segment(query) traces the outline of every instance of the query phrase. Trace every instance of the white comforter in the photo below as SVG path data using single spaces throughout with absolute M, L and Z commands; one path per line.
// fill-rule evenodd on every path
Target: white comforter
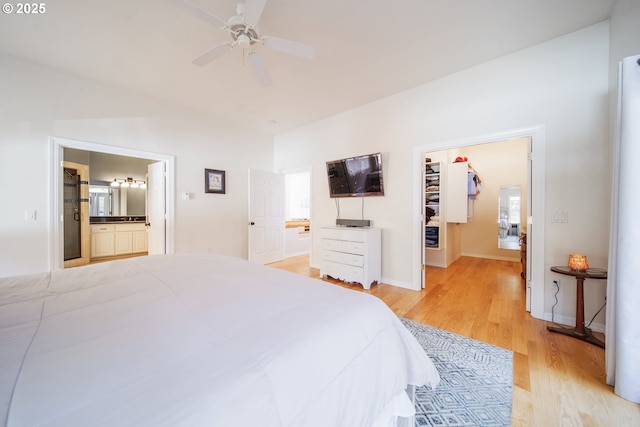
M 0 279 L 0 425 L 17 426 L 293 426 L 368 426 L 392 422 L 394 415 L 408 415 L 412 409 L 403 390 L 409 384 L 435 386 L 439 380 L 437 371 L 417 342 L 384 303 L 375 297 L 286 272 L 253 264 L 240 259 L 210 255 L 162 255 L 124 260 L 40 275 Z

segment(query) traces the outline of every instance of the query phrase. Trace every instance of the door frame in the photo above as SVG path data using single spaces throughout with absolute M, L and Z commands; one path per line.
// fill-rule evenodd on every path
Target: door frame
M 64 268 L 64 255 L 62 217 L 63 211 L 62 170 L 60 166 L 64 159 L 63 148 L 71 148 L 81 150 L 161 161 L 165 162 L 166 179 L 165 184 L 166 208 L 166 253 L 174 253 L 175 226 L 174 222 L 175 214 L 175 156 L 90 142 L 59 137 L 50 137 L 50 157 L 51 161 L 50 172 L 50 201 L 49 205 L 50 219 L 49 245 L 50 251 L 49 271 L 56 271 Z
M 413 289 L 421 289 L 423 271 L 421 266 L 423 238 L 421 207 L 422 201 L 422 163 L 423 153 L 450 149 L 520 138 L 530 138 L 532 158 L 530 171 L 531 187 L 531 217 L 527 218 L 528 230 L 527 229 L 528 257 L 527 268 L 529 272 L 527 276 L 526 290 L 532 316 L 541 320 L 544 316 L 544 293 L 545 249 L 544 240 L 545 218 L 545 140 L 546 131 L 544 124 L 531 127 L 444 141 L 414 147 L 413 159 L 414 163 L 413 170 L 414 183 L 413 188 L 413 226 L 412 265 L 414 265 L 412 281 Z

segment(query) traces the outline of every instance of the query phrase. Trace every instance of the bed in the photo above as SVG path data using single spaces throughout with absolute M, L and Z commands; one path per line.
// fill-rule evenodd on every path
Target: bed
M 405 389 L 411 385 L 436 385 L 439 380 L 438 372 L 415 339 L 382 301 L 368 294 L 345 289 L 324 282 L 231 257 L 204 255 L 163 255 L 134 258 L 36 275 L 0 279 L 0 425 L 15 426 L 256 426 L 387 426 L 413 413 L 413 406 Z

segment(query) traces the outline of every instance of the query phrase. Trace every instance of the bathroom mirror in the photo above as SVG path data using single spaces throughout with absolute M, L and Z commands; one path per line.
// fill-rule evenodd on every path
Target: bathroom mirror
M 111 187 L 110 182 L 104 181 L 96 181 L 92 180 L 89 187 L 90 205 L 90 216 L 144 216 L 146 213 L 146 189 L 140 188 L 125 188 Z
M 518 186 L 500 187 L 498 200 L 499 204 L 498 215 L 498 248 L 512 250 L 520 250 L 519 237 L 521 233 L 521 188 Z
M 89 192 L 90 198 L 90 216 L 109 216 L 120 215 L 118 214 L 114 214 L 114 205 L 113 201 L 119 199 L 119 189 L 116 189 L 107 185 L 100 185 L 90 184 Z

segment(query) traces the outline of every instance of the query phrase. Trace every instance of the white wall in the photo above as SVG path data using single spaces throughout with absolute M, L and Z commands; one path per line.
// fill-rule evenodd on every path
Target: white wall
M 365 216 L 383 229 L 383 282 L 410 285 L 415 266 L 412 262 L 412 162 L 413 148 L 433 143 L 544 125 L 546 130 L 546 217 L 538 219 L 545 222 L 545 316 L 553 304 L 551 265 L 564 265 L 569 252 L 586 252 L 592 266 L 607 266 L 609 185 L 608 144 L 608 76 L 609 24 L 605 22 L 346 112 L 302 128 L 275 137 L 275 168 L 281 170 L 312 164 L 312 218 L 312 264 L 319 265 L 319 240 L 316 228 L 335 221 L 335 206 L 328 196 L 324 162 L 336 158 L 379 151 L 383 152 L 386 197 L 366 198 Z M 568 316 L 574 316 L 575 286 L 565 286 L 559 295 L 561 302 L 556 309 Z M 587 316 L 604 301 L 604 286 L 586 286 Z M 360 217 L 360 199 L 341 201 L 343 217 Z M 565 224 L 551 223 L 549 212 L 559 208 L 567 209 L 570 221 Z
M 54 136 L 171 155 L 176 159 L 176 194 L 191 192 L 194 198 L 188 200 L 177 199 L 175 203 L 175 252 L 211 252 L 247 257 L 247 205 L 248 167 L 272 171 L 273 159 L 273 145 L 270 139 L 233 128 L 163 102 L 90 81 L 0 54 L 0 185 L 3 201 L 0 211 L 0 276 L 34 273 L 49 270 L 49 218 L 50 136 Z M 227 195 L 204 194 L 204 168 L 227 170 Z M 37 210 L 36 221 L 24 221 L 24 210 Z
M 640 17 L 640 3 L 636 0 L 617 0 L 611 17 L 611 56 L 615 63 L 625 57 L 637 55 L 640 48 L 640 28 L 637 24 Z

